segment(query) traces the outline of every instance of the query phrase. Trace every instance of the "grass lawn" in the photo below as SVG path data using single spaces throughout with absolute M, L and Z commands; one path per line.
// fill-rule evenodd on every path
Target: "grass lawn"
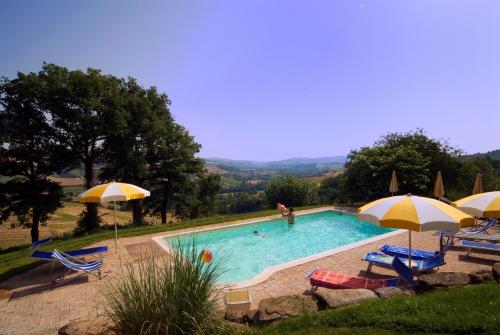
M 61 236 L 66 233 L 73 231 L 79 218 L 80 214 L 84 208 L 84 205 L 73 202 L 65 202 L 62 207 L 57 210 L 50 218 L 47 225 L 40 227 L 40 238 L 44 238 L 53 235 Z M 8 221 L 0 225 L 0 250 L 4 250 L 10 247 L 22 245 L 29 245 L 31 242 L 30 229 L 17 226 L 14 228 L 10 227 L 12 223 L 16 223 L 15 217 L 11 217 Z M 117 211 L 117 222 L 120 224 L 129 224 L 132 218 L 131 212 Z M 103 215 L 102 219 L 107 224 L 112 224 L 113 218 L 113 210 L 101 207 L 98 212 Z
M 140 227 L 126 226 L 119 227 L 118 234 L 119 238 L 134 236 L 151 234 L 193 227 L 260 217 L 278 214 L 276 210 L 266 210 L 257 212 L 241 214 L 216 216 L 199 219 L 182 221 L 174 224 L 156 225 L 152 225 Z M 15 250 L 0 252 L 0 283 L 14 275 L 27 271 L 41 263 L 30 258 L 31 250 L 28 249 L 29 239 L 25 238 L 24 242 L 25 246 Z M 108 229 L 104 229 L 100 231 L 86 236 L 78 237 L 69 237 L 56 240 L 40 249 L 47 250 L 57 249 L 64 250 L 69 250 L 81 248 L 97 242 L 114 238 L 113 231 Z M 69 215 L 71 219 L 76 219 L 75 212 L 79 213 L 82 205 L 74 203 L 67 203 L 64 208 L 57 212 L 53 220 L 58 220 L 57 217 L 63 218 L 65 215 Z M 117 214 L 117 219 L 123 222 L 128 222 L 130 218 L 130 213 L 126 212 L 121 212 Z M 105 215 L 105 222 L 111 223 L 112 219 L 112 215 Z M 100 212 L 112 213 L 111 210 L 100 208 Z M 303 207 L 296 210 L 315 208 L 313 207 Z M 7 225 L 0 225 L 0 229 L 6 229 Z M 24 229 L 24 233 L 29 235 L 29 229 Z M 48 228 L 57 222 L 49 223 Z M 45 233 L 40 236 L 45 236 L 50 234 Z
M 376 300 L 349 307 L 333 310 L 327 310 L 279 322 L 270 326 L 249 330 L 243 333 L 247 335 L 273 335 L 277 334 L 292 335 L 332 335 L 349 334 L 372 335 L 419 334 L 500 334 L 500 284 L 496 283 L 483 284 L 437 291 L 412 297 L 400 297 L 384 300 Z

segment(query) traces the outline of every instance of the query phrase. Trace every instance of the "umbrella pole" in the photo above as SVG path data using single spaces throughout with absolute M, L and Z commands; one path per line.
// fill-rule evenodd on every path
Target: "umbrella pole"
M 116 201 L 113 201 L 113 216 L 115 232 L 115 248 L 116 252 L 118 252 L 117 243 L 117 232 L 116 215 Z
M 409 230 L 409 252 L 408 256 L 409 264 L 409 268 L 412 269 L 411 266 L 411 230 Z

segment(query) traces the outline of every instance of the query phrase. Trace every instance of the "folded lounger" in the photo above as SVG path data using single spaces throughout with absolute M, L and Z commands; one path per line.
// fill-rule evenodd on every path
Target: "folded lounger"
M 383 253 L 387 255 L 407 258 L 409 250 L 407 247 L 396 246 L 392 245 L 385 244 L 379 248 Z M 415 249 L 412 249 L 411 252 L 412 260 L 421 260 L 431 258 L 440 253 L 438 251 L 433 252 Z
M 74 250 L 64 252 L 65 255 L 76 258 L 80 257 L 93 256 L 93 257 L 98 256 L 102 263 L 102 257 L 104 253 L 108 251 L 108 246 L 100 246 L 96 247 Z M 35 250 L 31 255 L 31 257 L 36 259 L 53 262 L 50 268 L 50 273 L 52 273 L 55 264 L 56 258 L 52 257 L 54 252 L 53 251 L 49 251 Z
M 417 259 L 412 259 L 411 269 L 418 271 L 426 271 L 430 270 L 435 269 L 440 266 L 445 264 L 443 254 L 438 253 L 432 257 L 425 259 L 421 260 Z M 382 254 L 375 252 L 365 254 L 361 259 L 369 263 L 368 265 L 367 272 L 371 271 L 373 265 L 376 265 L 386 267 L 392 267 L 392 262 L 395 257 L 393 256 Z M 401 262 L 407 266 L 409 262 L 407 257 L 397 257 Z
M 379 288 L 399 286 L 401 282 L 401 278 L 408 286 L 413 286 L 413 271 L 410 269 L 397 258 L 394 258 L 391 264 L 395 271 L 399 274 L 399 278 L 379 279 L 373 279 L 346 275 L 318 268 L 316 268 L 305 277 L 309 279 L 310 283 L 313 288 L 322 287 L 334 289 L 345 289 L 364 288 L 372 290 Z
M 102 254 L 108 251 L 108 246 L 98 246 L 100 247 L 95 247 L 75 250 L 67 251 L 63 253 L 72 257 L 82 257 L 92 255 L 97 255 Z M 32 258 L 48 261 L 54 261 L 56 260 L 52 257 L 53 251 L 49 251 L 35 250 L 31 255 Z
M 101 272 L 100 270 L 102 266 L 102 260 L 97 260 L 93 262 L 89 263 L 75 257 L 73 257 L 65 253 L 61 252 L 55 249 L 52 254 L 53 258 L 61 263 L 67 270 L 61 275 L 61 279 L 68 273 L 72 271 L 80 272 L 90 274 L 95 276 L 99 278 L 101 277 Z M 93 272 L 95 271 L 99 272 L 96 274 Z
M 473 229 L 467 230 L 443 231 L 439 231 L 434 234 L 435 236 L 439 236 L 447 238 L 444 244 L 449 247 L 454 245 L 454 239 L 472 238 L 475 236 L 480 237 L 489 234 L 488 230 L 493 227 L 498 223 L 498 219 L 488 219 L 485 225 Z
M 478 226 L 468 230 L 461 230 L 460 232 L 467 234 L 481 234 L 483 233 L 488 234 L 488 232 L 487 231 L 498 223 L 497 219 L 491 218 L 493 219 L 488 219 L 486 220 L 486 224 L 483 226 Z
M 490 243 L 479 242 L 475 241 L 461 240 L 460 243 L 462 247 L 468 248 L 467 252 L 466 250 L 466 255 L 469 255 L 472 249 L 476 249 L 492 251 L 500 251 L 500 244 Z

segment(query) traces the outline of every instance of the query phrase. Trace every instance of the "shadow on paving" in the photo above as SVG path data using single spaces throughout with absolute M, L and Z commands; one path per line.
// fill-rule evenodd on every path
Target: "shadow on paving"
M 12 292 L 12 294 L 10 299 L 13 300 L 25 297 L 34 294 L 39 294 L 44 292 L 61 288 L 71 285 L 75 285 L 84 284 L 89 282 L 88 275 L 77 275 L 76 277 L 63 279 L 61 282 L 52 282 L 44 284 L 37 286 L 30 287 L 20 290 Z

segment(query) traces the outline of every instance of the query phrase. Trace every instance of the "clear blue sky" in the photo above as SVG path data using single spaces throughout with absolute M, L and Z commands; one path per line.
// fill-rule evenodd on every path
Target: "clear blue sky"
M 170 96 L 172 103 L 171 109 L 177 121 L 187 127 L 203 147 L 201 156 L 261 160 L 342 155 L 354 148 L 372 144 L 379 136 L 392 131 L 410 131 L 422 126 L 432 137 L 446 139 L 470 153 L 500 149 L 500 1 L 496 0 L 341 0 L 307 1 L 238 0 L 162 1 L 43 1 L 3 0 L 0 6 L 0 75 L 13 77 L 17 71 L 39 71 L 44 60 L 73 69 L 95 67 L 113 75 L 136 77 L 143 86 L 153 85 Z

